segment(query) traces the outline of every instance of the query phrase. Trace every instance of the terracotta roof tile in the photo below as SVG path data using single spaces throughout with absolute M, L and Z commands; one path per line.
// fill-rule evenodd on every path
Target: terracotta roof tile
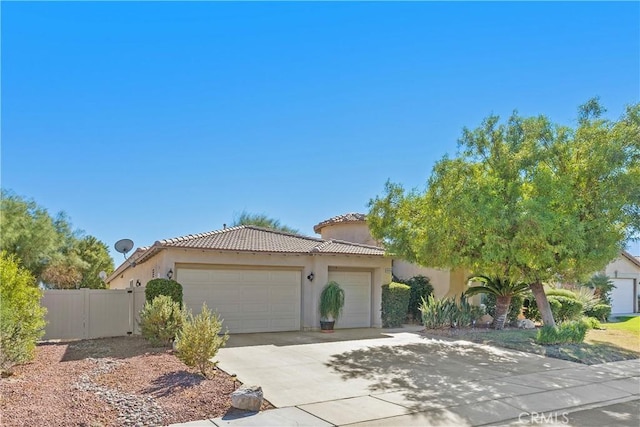
M 348 214 L 339 215 L 323 221 L 318 224 L 314 226 L 314 230 L 316 233 L 320 233 L 321 229 L 328 225 L 347 222 L 361 222 L 366 221 L 366 215 L 361 213 L 346 213 Z

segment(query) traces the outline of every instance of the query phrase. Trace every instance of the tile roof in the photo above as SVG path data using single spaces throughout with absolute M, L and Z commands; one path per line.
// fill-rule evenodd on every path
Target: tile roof
M 339 215 L 323 221 L 318 224 L 314 226 L 314 230 L 316 233 L 320 233 L 321 229 L 328 225 L 347 222 L 361 222 L 366 221 L 366 215 L 361 213 L 346 213 L 348 214 Z

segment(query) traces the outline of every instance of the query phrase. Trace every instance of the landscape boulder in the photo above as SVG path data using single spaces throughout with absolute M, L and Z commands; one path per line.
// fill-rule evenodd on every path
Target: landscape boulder
M 241 410 L 254 411 L 259 411 L 263 401 L 263 392 L 261 386 L 242 386 L 231 394 L 231 403 L 233 407 Z
M 480 326 L 484 326 L 492 324 L 494 319 L 493 318 L 491 315 L 487 314 L 484 314 L 478 321 L 478 325 Z
M 522 320 L 518 320 L 518 327 L 522 329 L 535 329 L 535 325 L 533 321 L 529 319 L 520 319 Z

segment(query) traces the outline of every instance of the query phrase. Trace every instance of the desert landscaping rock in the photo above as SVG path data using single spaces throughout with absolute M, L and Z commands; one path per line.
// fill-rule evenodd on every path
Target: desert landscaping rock
M 535 324 L 532 320 L 528 319 L 522 319 L 518 321 L 518 327 L 522 329 L 535 329 Z
M 232 406 L 238 409 L 250 411 L 259 411 L 263 401 L 263 392 L 261 386 L 251 386 L 245 387 L 243 386 L 231 394 L 231 398 Z

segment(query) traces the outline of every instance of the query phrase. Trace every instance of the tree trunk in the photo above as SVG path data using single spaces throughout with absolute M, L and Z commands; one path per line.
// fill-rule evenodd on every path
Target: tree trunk
M 534 295 L 538 309 L 541 314 L 543 323 L 546 326 L 556 326 L 552 311 L 544 290 L 542 283 L 537 282 L 529 285 Z
M 496 296 L 496 306 L 495 317 L 493 323 L 493 327 L 500 330 L 504 328 L 508 314 L 511 300 L 511 296 Z

